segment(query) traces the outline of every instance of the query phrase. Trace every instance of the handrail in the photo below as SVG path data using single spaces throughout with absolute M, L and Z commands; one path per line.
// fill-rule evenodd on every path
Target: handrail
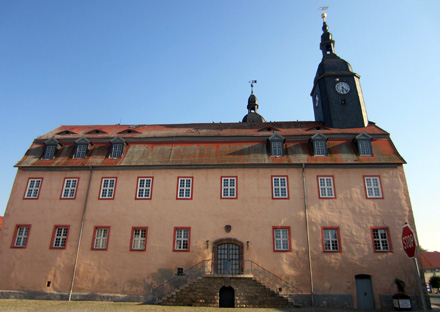
M 157 303 L 160 299 L 166 295 L 176 291 L 190 282 L 198 278 L 198 277 L 211 274 L 211 266 L 208 264 L 212 261 L 209 258 L 208 260 L 204 260 L 183 271 L 182 274 L 176 275 L 170 279 L 162 283 L 156 287 L 151 290 L 151 295 L 148 301 L 153 301 L 151 302 Z
M 145 301 L 148 303 L 156 303 L 165 296 L 177 291 L 194 280 L 202 276 L 211 275 L 219 276 L 223 275 L 212 272 L 211 259 L 206 260 L 203 260 L 189 268 L 184 270 L 182 274 L 176 275 L 170 279 L 163 282 L 151 290 L 150 297 Z M 276 275 L 255 262 L 251 260 L 245 260 L 243 261 L 249 264 L 245 266 L 245 271 L 239 274 L 250 274 L 258 281 L 278 294 L 285 297 L 294 299 L 294 301 L 298 302 L 300 298 L 295 297 L 298 295 L 303 295 L 302 291 L 289 282 Z
M 294 299 L 296 302 L 300 298 L 296 298 L 298 294 L 304 294 L 301 290 L 289 282 L 285 280 L 266 269 L 260 265 L 251 260 L 243 260 L 246 262 L 250 263 L 248 270 L 243 273 L 250 274 L 254 276 L 257 280 L 275 292 L 283 296 Z

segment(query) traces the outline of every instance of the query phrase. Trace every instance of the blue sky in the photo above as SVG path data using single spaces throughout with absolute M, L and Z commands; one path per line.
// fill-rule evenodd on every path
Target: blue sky
M 438 187 L 440 144 L 435 143 L 439 109 L 440 72 L 439 1 L 351 1 L 235 0 L 211 1 L 203 0 L 135 1 L 10 1 L 0 0 L 0 128 L 5 149 L 0 166 L 0 216 L 4 213 L 16 172 L 14 165 L 22 156 L 35 138 L 61 125 L 84 124 L 154 124 L 212 122 L 239 122 L 246 113 L 247 99 L 250 93 L 249 80 L 258 80 L 255 90 L 260 105 L 259 112 L 269 121 L 314 120 L 310 94 L 316 69 L 322 57 L 319 47 L 322 23 L 318 7 L 329 6 L 327 22 L 336 42 L 335 52 L 350 63 L 356 73 L 360 74 L 369 119 L 390 133 L 397 148 L 408 163 L 405 167 L 420 243 L 425 249 L 440 251 L 437 229 L 440 218 L 439 205 L 435 199 Z

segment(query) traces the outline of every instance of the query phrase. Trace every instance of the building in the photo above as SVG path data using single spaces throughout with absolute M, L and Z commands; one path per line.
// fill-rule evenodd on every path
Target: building
M 423 264 L 424 272 L 424 277 L 427 284 L 429 284 L 430 278 L 433 276 L 439 276 L 440 274 L 440 253 L 436 251 L 434 252 L 421 252 L 421 256 Z M 428 287 L 432 290 L 433 292 L 432 287 Z M 438 293 L 438 290 L 434 290 L 434 292 L 437 291 Z
M 298 305 L 369 308 L 390 308 L 395 291 L 394 278 L 404 280 L 414 305 L 418 305 L 418 287 L 413 265 L 407 258 L 400 244 L 401 229 L 405 222 L 415 227 L 403 166 L 405 162 L 393 144 L 388 133 L 368 120 L 359 78 L 348 63 L 335 54 L 334 41 L 325 21 L 321 40 L 322 60 L 318 67 L 311 94 L 316 121 L 292 122 L 267 122 L 258 112 L 258 101 L 252 89 L 247 105 L 248 112 L 240 123 L 173 124 L 167 125 L 117 125 L 61 126 L 35 139 L 23 158 L 15 165 L 18 169 L 0 235 L 0 289 L 29 298 L 91 299 L 136 300 L 174 304 L 250 307 L 290 305 L 279 294 L 288 296 Z M 162 297 L 174 289 L 179 289 L 188 283 L 192 284 L 172 297 Z M 257 293 L 258 285 L 270 286 L 272 294 Z

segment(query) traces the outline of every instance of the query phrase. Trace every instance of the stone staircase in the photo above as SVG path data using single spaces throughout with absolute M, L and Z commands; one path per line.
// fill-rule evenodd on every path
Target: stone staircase
M 275 292 L 258 281 L 251 275 L 205 275 L 198 278 L 181 287 L 181 288 L 157 301 L 157 305 L 192 306 L 219 307 L 220 301 L 220 289 L 223 287 L 233 287 L 235 294 L 234 304 L 236 308 L 287 308 L 300 307 L 298 303 L 291 302 L 285 297 Z

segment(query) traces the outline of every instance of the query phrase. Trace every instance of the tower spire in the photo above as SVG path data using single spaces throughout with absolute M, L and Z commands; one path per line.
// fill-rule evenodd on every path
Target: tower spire
M 323 20 L 323 27 L 322 25 L 323 34 L 321 35 L 321 39 L 320 48 L 323 54 L 323 57 L 326 57 L 328 55 L 335 55 L 334 48 L 335 42 L 332 38 L 332 34 L 328 31 L 328 26 L 326 22 L 327 13 L 322 13 L 321 16 Z M 324 7 L 323 10 L 328 8 L 329 7 Z

